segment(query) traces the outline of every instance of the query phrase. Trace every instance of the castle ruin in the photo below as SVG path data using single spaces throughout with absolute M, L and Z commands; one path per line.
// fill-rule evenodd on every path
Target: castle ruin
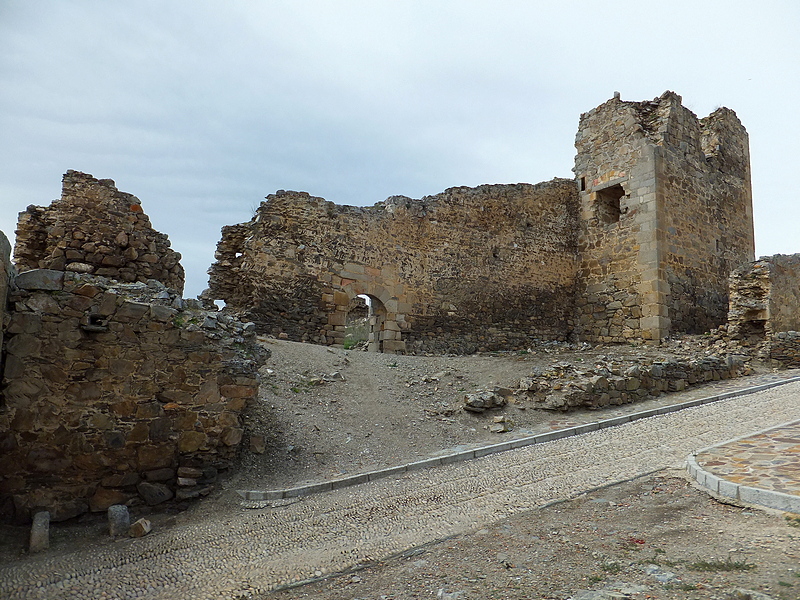
M 8 241 L 0 234 L 0 295 L 3 299 L 3 373 L 0 413 L 0 518 L 24 520 L 44 507 L 58 520 L 119 503 L 183 500 L 205 495 L 246 438 L 240 416 L 257 394 L 261 351 L 255 341 L 256 331 L 319 344 L 342 345 L 347 319 L 360 295 L 370 298 L 370 350 L 383 352 L 444 353 L 525 349 L 537 340 L 581 340 L 604 343 L 656 342 L 674 333 L 701 333 L 716 328 L 747 345 L 769 344 L 765 357 L 800 366 L 799 258 L 777 256 L 755 262 L 747 133 L 733 112 L 723 107 L 702 120 L 682 106 L 680 97 L 670 91 L 650 102 L 624 102 L 617 96 L 580 117 L 574 178 L 541 183 L 460 187 L 416 200 L 396 195 L 371 207 L 339 206 L 301 192 L 280 191 L 268 197 L 250 222 L 224 227 L 203 302 L 181 299 L 184 271 L 166 236 L 153 230 L 136 197 L 117 190 L 112 181 L 73 171 L 65 173 L 61 198 L 47 207 L 28 207 L 20 216 L 12 265 Z M 211 306 L 214 300 L 226 301 L 222 313 Z
M 617 96 L 581 116 L 576 142 L 575 179 L 557 179 L 543 183 L 452 188 L 417 200 L 396 195 L 369 208 L 339 206 L 301 192 L 280 191 L 268 197 L 250 222 L 223 228 L 205 298 L 224 301 L 229 310 L 247 315 L 263 332 L 287 335 L 292 340 L 339 345 L 344 339 L 347 313 L 356 295 L 372 299 L 371 349 L 386 352 L 457 352 L 526 348 L 532 338 L 600 342 L 658 341 L 676 332 L 700 333 L 725 322 L 728 304 L 728 275 L 734 268 L 755 258 L 748 135 L 732 110 L 721 108 L 702 120 L 682 105 L 680 96 L 667 91 L 651 102 L 624 102 Z

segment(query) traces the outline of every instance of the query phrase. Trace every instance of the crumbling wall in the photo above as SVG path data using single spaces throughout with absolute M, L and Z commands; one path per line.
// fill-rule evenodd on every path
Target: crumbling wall
M 6 301 L 10 278 L 14 272 L 14 268 L 11 262 L 11 247 L 9 242 L 4 233 L 0 230 L 0 349 L 2 346 L 4 331 L 4 326 L 7 303 Z
M 140 200 L 133 195 L 119 191 L 111 179 L 99 180 L 85 173 L 69 170 L 63 177 L 61 198 L 52 202 L 48 207 L 29 206 L 19 217 L 14 254 L 14 261 L 20 271 L 41 268 L 91 274 L 108 277 L 123 282 L 145 281 L 154 279 L 182 294 L 184 284 L 184 272 L 180 262 L 180 254 L 172 250 L 167 236 L 153 229 L 141 206 Z
M 664 267 L 669 287 L 669 314 L 672 332 L 703 333 L 726 322 L 728 307 L 728 277 L 735 268 L 754 259 L 754 242 L 748 135 L 733 111 L 723 107 L 701 120 L 680 104 L 680 96 L 672 96 L 659 110 L 664 112 L 657 179 L 664 208 L 663 227 L 666 233 L 664 252 Z
M 766 344 L 766 355 L 786 366 L 800 366 L 800 288 L 800 254 L 765 257 L 736 269 L 730 276 L 730 305 L 728 317 L 728 335 L 746 345 L 754 346 Z
M 574 181 L 558 179 L 545 183 L 452 188 L 440 194 L 416 200 L 397 196 L 367 208 L 339 206 L 304 193 L 280 192 L 269 196 L 249 223 L 223 228 L 205 299 L 225 301 L 227 309 L 243 312 L 265 332 L 285 334 L 289 339 L 339 345 L 344 339 L 347 310 L 354 295 L 370 295 L 375 313 L 372 346 L 383 351 L 446 352 L 526 348 L 531 338 L 564 339 L 571 330 L 576 266 L 577 206 Z
M 200 310 L 198 301 L 186 301 L 158 281 L 119 283 L 104 277 L 52 270 L 33 270 L 19 274 L 11 290 L 0 420 L 0 514 L 23 520 L 39 507 L 48 510 L 54 520 L 69 518 L 87 510 L 105 510 L 110 504 L 146 502 L 153 505 L 171 499 L 186 500 L 209 492 L 219 470 L 226 468 L 242 438 L 241 412 L 257 393 L 257 371 L 261 354 L 254 342 L 255 328 L 226 316 Z
M 579 280 L 579 337 L 592 341 L 617 342 L 633 338 L 657 340 L 675 332 L 700 333 L 724 323 L 727 309 L 727 276 L 733 268 L 753 258 L 754 244 L 747 133 L 731 110 L 720 109 L 702 121 L 682 105 L 680 95 L 668 92 L 649 102 L 624 102 L 617 96 L 580 117 L 575 172 L 580 186 L 582 207 Z

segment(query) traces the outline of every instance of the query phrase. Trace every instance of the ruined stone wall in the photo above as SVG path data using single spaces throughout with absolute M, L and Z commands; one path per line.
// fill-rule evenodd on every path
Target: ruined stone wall
M 10 278 L 14 272 L 14 268 L 11 262 L 11 246 L 5 234 L 0 230 L 0 347 L 1 349 L 4 335 L 4 325 L 6 313 L 6 301 Z M 0 360 L 1 365 L 3 360 Z
M 769 311 L 768 326 L 771 333 L 790 331 L 800 331 L 800 253 L 791 255 L 776 255 L 762 259 L 758 262 L 766 261 L 771 265 L 770 276 Z
M 198 301 L 185 301 L 158 281 L 119 283 L 103 277 L 51 270 L 33 270 L 18 275 L 9 296 L 10 303 L 0 421 L 0 514 L 23 521 L 37 508 L 49 510 L 52 518 L 59 521 L 89 510 L 100 511 L 115 503 L 160 503 L 174 497 L 181 500 L 208 493 L 219 469 L 225 468 L 243 437 L 239 414 L 257 393 L 256 374 L 261 354 L 254 342 L 255 328 L 225 316 L 200 310 Z
M 727 332 L 730 337 L 745 346 L 757 348 L 761 356 L 771 359 L 786 367 L 800 367 L 800 254 L 765 257 L 736 269 L 730 276 L 730 302 Z
M 728 332 L 731 337 L 748 345 L 755 345 L 765 342 L 770 346 L 769 355 L 783 364 L 795 366 L 800 365 L 800 313 L 800 254 L 765 257 L 736 269 L 730 276 L 730 305 L 728 317 Z
M 291 340 L 333 344 L 342 343 L 348 305 L 353 297 L 362 293 L 372 298 L 376 321 L 373 343 L 383 351 L 454 352 L 528 347 L 530 338 L 563 339 L 571 328 L 576 264 L 577 209 L 575 184 L 567 179 L 544 183 L 452 188 L 443 193 L 416 200 L 397 196 L 367 208 L 339 206 L 304 193 L 282 192 L 269 196 L 251 222 L 224 228 L 205 299 L 225 301 L 229 310 L 244 311 L 263 331 L 286 334 Z
M 665 234 L 664 265 L 669 286 L 669 314 L 672 332 L 703 333 L 725 322 L 728 308 L 728 277 L 734 269 L 754 259 L 754 242 L 748 135 L 732 110 L 722 108 L 701 120 L 680 104 L 680 97 L 672 96 L 658 108 L 662 114 L 662 139 L 657 177 L 663 209 L 663 227 Z
M 111 179 L 99 180 L 87 174 L 71 170 L 63 176 L 62 196 L 47 207 L 29 206 L 19 217 L 14 256 L 14 261 L 20 271 L 41 268 L 99 275 L 125 282 L 156 280 L 182 294 L 184 284 L 184 271 L 179 262 L 180 254 L 172 250 L 167 236 L 154 230 L 142 209 L 140 200 L 133 195 L 118 191 Z
M 581 292 L 578 336 L 588 340 L 614 342 L 635 338 L 657 340 L 675 332 L 704 332 L 724 322 L 727 308 L 727 276 L 734 267 L 753 258 L 754 246 L 747 133 L 731 110 L 721 109 L 701 121 L 681 104 L 681 97 L 669 91 L 649 102 L 623 102 L 618 96 L 580 117 L 575 173 L 581 187 L 582 217 L 580 278 Z

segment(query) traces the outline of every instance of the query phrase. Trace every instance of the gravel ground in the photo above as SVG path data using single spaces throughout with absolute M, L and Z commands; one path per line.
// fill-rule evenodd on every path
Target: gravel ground
M 590 518 L 607 543 L 647 548 L 646 556 L 670 572 L 699 561 L 716 561 L 725 551 L 769 546 L 782 557 L 744 555 L 758 567 L 742 575 L 750 587 L 775 590 L 775 598 L 795 584 L 786 561 L 797 567 L 797 531 L 780 518 L 752 512 L 755 518 L 717 504 L 666 474 L 641 476 L 682 465 L 685 456 L 694 450 L 800 417 L 800 384 L 789 384 L 776 389 L 468 462 L 423 471 L 254 510 L 238 509 L 231 493 L 223 493 L 185 513 L 172 517 L 173 523 L 144 538 L 90 545 L 69 539 L 61 543 L 55 530 L 53 550 L 45 554 L 10 560 L 0 570 L 0 595 L 4 598 L 243 598 L 264 596 L 270 589 L 366 565 L 443 539 L 450 540 L 426 550 L 446 556 L 450 546 L 461 550 L 460 560 L 472 569 L 441 568 L 422 556 L 415 575 L 405 579 L 398 570 L 408 565 L 404 557 L 371 568 L 376 577 L 370 589 L 365 578 L 343 589 L 344 578 L 282 592 L 282 597 L 329 594 L 328 598 L 514 598 L 518 597 L 567 598 L 583 589 L 601 589 L 615 572 L 632 578 L 632 562 L 582 541 L 587 550 L 583 562 L 563 550 L 570 542 L 547 546 L 522 535 L 507 551 L 499 550 L 492 532 L 525 528 L 532 536 L 570 539 L 579 530 L 588 535 Z M 635 598 L 725 598 L 728 580 L 680 578 L 688 588 L 675 591 L 678 581 L 664 583 L 631 582 L 644 587 Z M 598 491 L 561 506 L 592 507 L 645 503 L 652 518 L 639 524 L 622 510 L 592 516 L 556 518 L 558 507 L 540 508 L 616 482 L 633 479 L 633 483 Z M 529 593 L 522 582 L 517 590 L 498 588 L 498 578 L 486 583 L 480 577 L 495 560 L 507 576 L 520 567 L 530 571 L 542 585 Z M 543 561 L 530 552 L 541 546 Z M 663 549 L 665 561 L 657 561 L 657 549 Z M 588 570 L 571 572 L 579 562 Z M 698 582 L 705 587 L 688 592 Z M 431 581 L 421 581 L 430 571 Z
M 569 363 L 585 369 L 601 361 L 639 359 L 664 360 L 715 353 L 704 335 L 673 340 L 661 346 L 592 347 L 588 345 L 546 344 L 523 354 L 515 353 L 478 356 L 403 356 L 340 350 L 327 347 L 276 340 L 264 340 L 273 355 L 263 371 L 259 402 L 251 409 L 246 423 L 248 432 L 265 436 L 266 450 L 264 454 L 243 453 L 238 483 L 244 488 L 265 489 L 288 487 L 301 482 L 320 481 L 415 461 L 450 449 L 482 446 L 569 425 L 588 422 L 677 402 L 677 394 L 666 394 L 640 402 L 597 410 L 580 410 L 567 413 L 539 410 L 527 403 L 509 405 L 502 411 L 488 411 L 479 415 L 462 410 L 464 394 L 498 386 L 517 388 L 520 379 L 536 370 Z M 740 379 L 698 386 L 679 396 L 684 399 L 711 395 L 732 386 L 745 386 Z M 500 434 L 490 432 L 493 416 L 501 414 L 512 424 L 512 431 Z M 764 369 L 752 364 L 753 369 L 764 374 Z

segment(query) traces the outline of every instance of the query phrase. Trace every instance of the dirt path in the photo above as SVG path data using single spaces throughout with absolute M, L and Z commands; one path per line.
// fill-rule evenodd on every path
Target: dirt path
M 664 360 L 708 351 L 703 338 L 674 341 L 661 347 L 640 346 L 595 348 L 585 345 L 548 344 L 526 353 L 499 354 L 492 356 L 401 356 L 352 351 L 271 339 L 263 341 L 273 354 L 263 371 L 260 399 L 250 412 L 246 425 L 249 433 L 264 436 L 267 450 L 259 455 L 244 451 L 238 482 L 241 487 L 263 489 L 279 488 L 383 468 L 425 458 L 449 449 L 476 447 L 579 423 L 589 422 L 677 402 L 675 393 L 636 403 L 592 411 L 582 410 L 566 413 L 539 410 L 523 403 L 511 404 L 504 409 L 476 415 L 463 410 L 464 394 L 497 386 L 516 387 L 520 379 L 540 370 L 567 363 L 588 366 L 599 360 L 631 357 Z M 707 396 L 731 386 L 743 386 L 741 379 L 694 387 L 681 398 Z M 494 416 L 503 415 L 511 425 L 511 432 L 499 434 L 490 432 Z

